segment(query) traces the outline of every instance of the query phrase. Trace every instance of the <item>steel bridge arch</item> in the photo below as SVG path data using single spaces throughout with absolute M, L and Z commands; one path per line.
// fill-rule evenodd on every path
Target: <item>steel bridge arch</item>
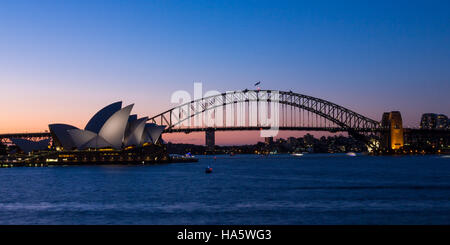
M 354 132 L 374 132 L 381 128 L 380 122 L 374 120 L 364 116 L 346 108 L 326 100 L 306 95 L 291 92 L 272 90 L 245 90 L 243 91 L 236 91 L 218 94 L 202 98 L 185 103 L 172 108 L 148 119 L 151 122 L 167 125 L 165 132 L 171 132 L 171 129 L 194 117 L 211 110 L 231 104 L 247 102 L 257 102 L 264 101 L 277 103 L 303 109 L 322 117 L 334 123 L 340 127 L 345 131 Z M 177 110 L 185 116 L 181 119 L 181 115 L 176 116 L 172 113 Z M 185 107 L 191 110 L 186 113 Z M 179 118 L 174 122 L 172 118 Z

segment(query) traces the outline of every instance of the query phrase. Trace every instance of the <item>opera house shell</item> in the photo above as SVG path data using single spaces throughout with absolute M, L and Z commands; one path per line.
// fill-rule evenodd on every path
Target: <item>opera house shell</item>
M 49 127 L 52 137 L 54 146 L 58 149 L 71 150 L 76 149 L 80 150 L 91 149 L 113 148 L 118 150 L 124 147 L 135 146 L 139 147 L 148 144 L 156 144 L 166 126 L 146 123 L 149 118 L 145 117 L 137 119 L 137 115 L 130 115 L 133 105 L 132 104 L 122 108 L 122 102 L 116 102 L 105 107 L 96 113 L 88 122 L 84 129 L 80 129 L 70 125 L 64 124 L 50 124 Z

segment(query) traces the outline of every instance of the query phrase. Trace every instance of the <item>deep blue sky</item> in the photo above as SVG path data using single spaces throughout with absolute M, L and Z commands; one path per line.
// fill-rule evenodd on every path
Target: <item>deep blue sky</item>
M 406 126 L 417 126 L 422 112 L 450 113 L 450 1 L 200 1 L 68 1 L 40 1 L 2 0 L 0 4 L 0 79 L 3 105 L 16 101 L 15 107 L 1 107 L 2 118 L 0 122 L 0 131 L 45 130 L 48 121 L 61 121 L 78 125 L 86 122 L 96 110 L 109 103 L 120 99 L 128 103 L 136 102 L 135 111 L 150 116 L 170 107 L 170 94 L 179 89 L 193 91 L 193 81 L 203 82 L 206 89 L 213 89 L 221 91 L 251 88 L 254 81 L 261 80 L 263 89 L 290 90 L 326 99 L 378 120 L 383 111 L 398 110 L 402 112 Z M 32 125 L 25 123 L 28 118 L 37 118 Z

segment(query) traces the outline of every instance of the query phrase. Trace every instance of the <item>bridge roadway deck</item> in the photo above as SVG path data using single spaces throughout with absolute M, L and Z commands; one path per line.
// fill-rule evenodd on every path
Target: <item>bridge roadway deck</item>
M 195 132 L 199 132 L 211 130 L 220 131 L 250 131 L 267 130 L 271 127 L 258 127 L 201 127 L 193 128 L 195 127 L 189 128 L 172 128 L 164 131 L 164 133 L 173 133 L 182 132 L 186 133 Z M 337 132 L 348 131 L 344 128 L 334 127 L 279 127 L 278 130 L 289 131 L 322 131 Z M 0 134 L 0 139 L 21 138 L 43 138 L 52 136 L 49 132 L 37 132 L 35 133 L 20 133 Z M 357 131 L 365 132 L 370 131 L 374 131 L 370 129 L 354 129 Z
M 49 132 L 39 132 L 35 133 L 16 133 L 4 134 L 0 134 L 0 139 L 11 138 L 42 138 L 49 137 L 51 136 Z
M 195 132 L 199 132 L 211 130 L 218 131 L 251 131 L 268 130 L 272 128 L 268 127 L 261 127 L 254 126 L 250 127 L 206 127 L 176 128 L 172 128 L 164 132 L 167 133 L 173 133 L 182 132 L 186 133 Z M 347 131 L 349 130 L 344 128 L 338 127 L 297 127 L 281 126 L 275 129 L 286 131 L 318 131 L 339 132 Z M 374 131 L 371 129 L 354 129 L 357 131 L 363 132 L 367 132 Z
M 201 132 L 210 130 L 221 131 L 256 131 L 264 129 L 265 130 L 270 129 L 270 127 L 200 127 L 196 128 L 172 128 L 164 131 L 164 133 L 178 133 L 182 132 L 186 133 L 197 132 Z M 278 128 L 278 130 L 285 131 L 320 131 L 337 132 L 341 132 L 348 131 L 348 128 L 332 127 L 287 127 L 283 126 Z M 0 140 L 6 139 L 17 138 L 44 138 L 52 136 L 49 132 L 37 132 L 35 133 L 20 133 L 0 134 Z M 405 128 L 404 131 L 407 134 L 413 133 L 414 134 L 441 134 L 446 136 L 450 135 L 450 129 L 427 129 L 409 128 Z M 381 128 L 375 129 L 371 129 L 364 128 L 360 129 L 352 129 L 358 132 L 381 132 L 387 130 Z

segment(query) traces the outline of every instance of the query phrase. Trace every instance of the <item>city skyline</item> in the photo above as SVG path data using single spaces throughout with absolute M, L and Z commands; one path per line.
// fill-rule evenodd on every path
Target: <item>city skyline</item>
M 2 37 L 0 41 L 0 63 L 3 100 L 1 110 L 0 133 L 21 132 L 43 132 L 51 122 L 64 122 L 79 127 L 99 108 L 115 101 L 136 102 L 135 112 L 139 114 L 153 116 L 174 106 L 170 101 L 170 95 L 177 90 L 193 91 L 193 82 L 202 82 L 205 90 L 217 90 L 223 92 L 233 90 L 252 89 L 255 81 L 260 81 L 263 89 L 288 90 L 328 100 L 380 122 L 384 111 L 401 111 L 405 127 L 418 127 L 422 113 L 450 114 L 450 103 L 446 97 L 450 87 L 450 46 L 449 4 L 446 0 L 423 3 L 407 1 L 363 3 L 359 1 L 334 2 L 326 1 L 312 3 L 290 2 L 275 3 L 264 1 L 200 1 L 192 3 L 180 2 L 137 2 L 131 5 L 123 1 L 91 1 L 82 3 L 74 1 L 4 1 L 0 9 Z M 261 142 L 257 132 L 238 133 L 247 140 L 236 140 L 237 133 L 218 134 L 216 140 L 218 144 Z M 167 136 L 163 139 L 180 138 L 195 143 L 204 142 L 203 134 Z M 286 137 L 282 131 L 279 137 Z

